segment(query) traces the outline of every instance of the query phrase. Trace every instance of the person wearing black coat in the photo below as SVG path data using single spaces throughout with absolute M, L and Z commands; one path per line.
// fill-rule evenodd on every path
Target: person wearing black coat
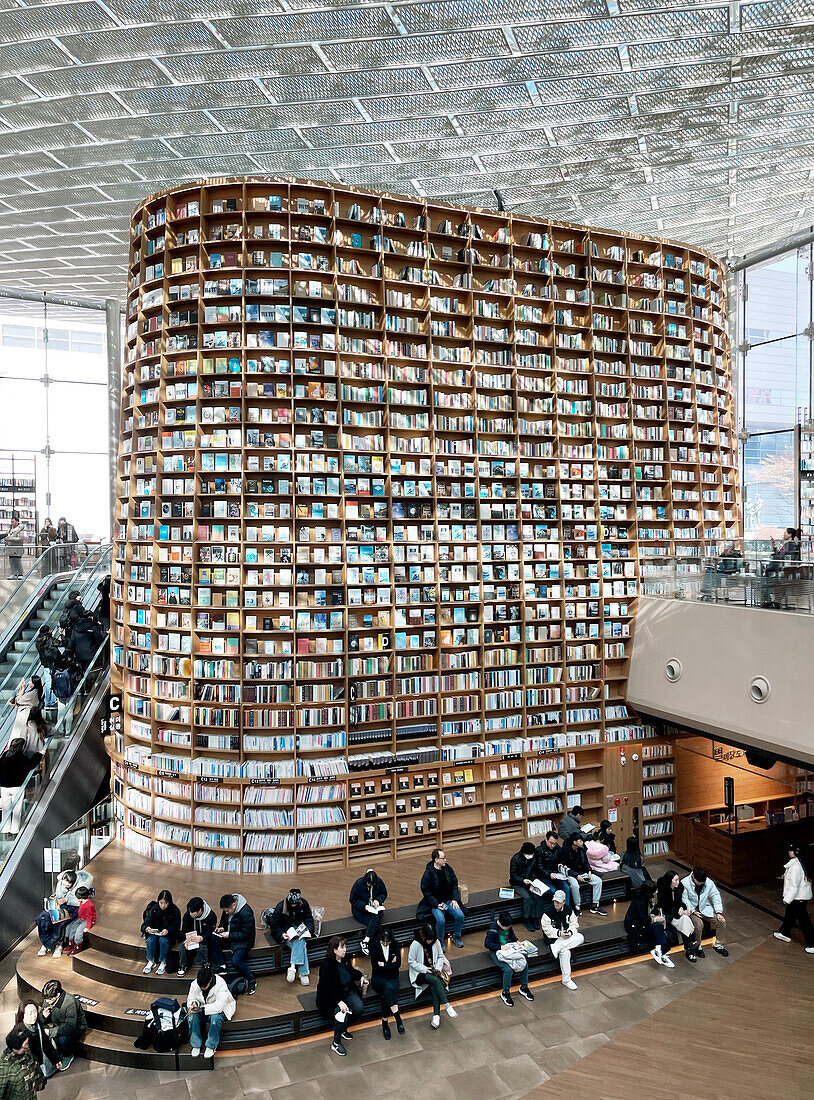
M 110 593 L 111 575 L 107 574 L 97 586 L 97 590 L 100 595 L 98 614 L 99 621 L 104 631 L 107 632 L 110 626 Z
M 518 852 L 511 857 L 509 871 L 509 884 L 522 901 L 524 922 L 528 931 L 538 932 L 543 903 L 542 897 L 531 892 L 531 882 L 540 876 L 538 871 L 535 845 L 530 841 L 525 841 Z
M 62 632 L 62 640 L 66 648 L 70 646 L 74 626 L 81 616 L 85 614 L 86 610 L 81 602 L 81 594 L 79 590 L 72 590 L 68 595 L 67 602 L 59 621 L 59 625 Z
M 147 963 L 143 969 L 143 974 L 151 973 L 158 959 L 159 964 L 156 973 L 160 975 L 166 973 L 166 965 L 172 945 L 177 941 L 181 926 L 181 916 L 179 908 L 174 904 L 171 892 L 167 890 L 162 890 L 155 901 L 150 902 L 144 911 L 141 933 L 146 939 Z
M 583 834 L 575 832 L 563 845 L 563 861 L 570 870 L 572 878 L 576 880 L 578 886 L 589 884 L 592 891 L 592 901 L 589 910 L 591 914 L 603 916 L 607 915 L 606 911 L 602 910 L 599 905 L 602 891 L 602 880 L 590 867 Z M 581 900 L 574 897 L 575 907 L 578 913 L 581 906 Z
M 43 625 L 39 631 L 35 643 L 36 650 L 43 668 L 49 671 L 59 668 L 67 667 L 69 660 L 58 647 L 50 627 Z
M 651 880 L 643 884 L 634 895 L 624 919 L 624 925 L 631 950 L 635 953 L 648 950 L 656 962 L 669 968 L 673 968 L 674 964 L 667 954 L 667 938 L 665 928 L 666 918 L 661 912 L 656 901 L 657 885 Z
M 16 1024 L 25 1026 L 28 1033 L 30 1055 L 46 1079 L 51 1077 L 56 1071 L 63 1068 L 62 1056 L 48 1033 L 47 1025 L 42 1016 L 39 1004 L 33 1000 L 27 1000 L 22 1002 L 16 1015 Z
M 463 948 L 463 942 L 461 937 L 466 913 L 461 901 L 457 877 L 454 871 L 447 863 L 444 851 L 439 849 L 433 849 L 430 860 L 427 864 L 420 883 L 422 898 L 417 907 L 416 918 L 423 923 L 431 918 L 435 920 L 439 943 L 443 943 L 445 932 L 446 915 L 452 916 L 454 924 L 452 940 L 456 947 Z
M 201 897 L 193 897 L 188 903 L 181 923 L 181 942 L 179 946 L 179 962 L 178 977 L 184 976 L 191 959 L 198 967 L 209 966 L 211 955 L 212 935 L 217 922 L 217 915 Z M 189 936 L 198 937 L 197 946 L 186 947 L 185 942 Z
M 226 968 L 223 952 L 224 947 L 231 947 L 231 965 L 247 983 L 246 995 L 251 996 L 256 992 L 256 980 L 247 963 L 248 956 L 255 943 L 256 932 L 254 912 L 242 894 L 224 894 L 220 899 L 221 917 L 212 935 L 211 952 L 211 966 L 217 970 L 225 972 Z
M 557 833 L 549 829 L 536 851 L 536 867 L 542 880 L 549 888 L 551 895 L 558 889 L 562 889 L 567 895 L 571 888 L 572 899 L 575 890 L 577 894 L 575 906 L 579 910 L 578 884 L 568 876 L 563 855 L 563 850 Z M 551 898 L 547 894 L 544 901 L 550 904 Z M 565 872 L 560 870 L 565 867 Z
M 4 832 L 8 835 L 16 835 L 20 832 L 23 809 L 23 797 L 18 796 L 21 789 L 32 770 L 41 760 L 41 754 L 26 755 L 25 742 L 22 738 L 13 738 L 0 756 L 0 808 L 4 822 Z
M 278 944 L 288 944 L 290 951 L 290 958 L 286 976 L 287 982 L 293 982 L 299 972 L 301 984 L 310 985 L 310 968 L 306 941 L 309 936 L 287 939 L 286 934 L 291 927 L 296 928 L 304 924 L 309 934 L 313 937 L 315 929 L 311 906 L 295 886 L 282 901 L 277 904 L 272 913 L 269 923 L 269 932 Z
M 365 926 L 367 932 L 361 942 L 361 948 L 364 955 L 369 955 L 369 944 L 371 939 L 378 935 L 385 910 L 384 903 L 387 897 L 387 889 L 383 881 L 376 873 L 374 869 L 369 868 L 364 875 L 355 881 L 350 891 L 349 902 L 354 919 Z
M 74 623 L 71 635 L 70 648 L 76 661 L 84 671 L 89 667 L 106 635 L 102 628 L 89 612 L 85 611 Z
M 681 938 L 688 961 L 695 962 L 699 957 L 697 953 L 700 943 L 695 943 L 695 929 L 690 912 L 684 903 L 683 888 L 679 874 L 674 871 L 667 871 L 657 879 L 657 903 L 661 912 L 665 917 L 665 930 L 669 946 L 676 946 Z
M 392 1011 L 398 1032 L 401 1036 L 406 1032 L 401 1016 L 398 1002 L 401 960 L 401 949 L 389 928 L 384 927 L 379 930 L 378 936 L 372 939 L 370 947 L 371 973 L 371 987 L 380 996 L 382 1020 L 382 1029 L 385 1040 L 391 1040 L 391 1033 L 388 1018 Z
M 365 975 L 351 964 L 346 955 L 347 947 L 345 939 L 341 937 L 333 937 L 329 942 L 326 957 L 320 967 L 316 998 L 317 1008 L 325 1021 L 334 1027 L 331 1050 L 339 1056 L 344 1056 L 348 1053 L 341 1040 L 351 1038 L 349 1027 L 353 1019 L 361 1019 L 364 1011 L 362 997 L 369 983 Z M 356 989 L 359 984 L 362 992 Z

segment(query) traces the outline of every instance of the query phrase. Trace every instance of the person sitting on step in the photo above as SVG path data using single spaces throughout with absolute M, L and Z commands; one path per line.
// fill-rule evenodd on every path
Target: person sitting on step
M 66 945 L 63 952 L 67 955 L 75 955 L 82 950 L 85 934 L 93 927 L 97 920 L 97 912 L 88 887 L 77 887 L 75 893 L 79 903 L 77 917 L 66 926 L 65 933 Z
M 166 971 L 166 966 L 170 951 L 177 939 L 181 928 L 181 914 L 169 890 L 162 890 L 155 901 L 150 902 L 144 911 L 141 932 L 146 941 L 147 962 L 142 972 L 149 975 L 158 962 L 157 975 L 163 975 Z
M 551 894 L 559 888 L 568 893 L 579 889 L 575 879 L 572 885 L 570 880 L 568 870 L 564 862 L 562 846 L 559 842 L 558 834 L 554 830 L 549 830 L 536 850 L 536 865 L 541 879 L 549 888 Z M 544 896 L 544 906 L 546 899 L 549 895 Z
M 466 913 L 461 901 L 457 877 L 454 871 L 447 863 L 444 851 L 440 849 L 433 849 L 430 860 L 427 864 L 421 880 L 422 898 L 417 907 L 416 916 L 419 921 L 427 921 L 430 917 L 434 918 L 439 942 L 444 943 L 446 917 L 450 916 L 453 921 L 453 930 L 452 941 L 458 949 L 463 947 L 462 934 Z
M 519 993 L 525 999 L 532 1002 L 535 998 L 528 987 L 528 961 L 518 948 L 517 960 L 523 962 L 522 968 L 515 968 L 501 953 L 507 946 L 518 942 L 510 913 L 502 910 L 493 920 L 486 934 L 484 946 L 502 973 L 502 990 L 500 996 L 503 1003 L 510 1008 L 514 1005 L 510 990 L 513 977 L 517 974 L 520 982 Z
M 77 1044 L 87 1030 L 87 1023 L 83 1007 L 78 997 L 65 991 L 58 980 L 52 979 L 45 983 L 42 989 L 43 1005 L 41 1015 L 50 1037 L 61 1057 L 63 1071 L 67 1069 L 72 1062 Z
M 674 946 L 678 944 L 680 936 L 683 943 L 687 961 L 697 962 L 700 940 L 696 942 L 694 926 L 689 911 L 684 903 L 682 887 L 680 877 L 675 870 L 664 872 L 657 881 L 657 903 L 666 920 L 665 927 L 668 944 Z
M 394 1017 L 398 1033 L 403 1036 L 405 1029 L 400 1012 L 398 1000 L 401 962 L 401 949 L 390 928 L 382 927 L 370 945 L 371 979 L 371 988 L 380 996 L 382 1020 L 382 1029 L 385 1040 L 392 1039 L 388 1019 L 391 1011 Z
M 236 1009 L 236 1002 L 223 977 L 216 974 L 206 965 L 198 970 L 196 978 L 191 983 L 187 999 L 187 1014 L 192 1058 L 198 1057 L 205 1038 L 204 1059 L 212 1059 L 219 1043 L 222 1026 L 225 1021 L 232 1019 Z
M 415 934 L 408 953 L 409 977 L 417 999 L 425 989 L 429 989 L 433 1005 L 433 1013 L 430 1026 L 434 1029 L 438 1029 L 441 1023 L 440 1010 L 443 1004 L 449 1018 L 455 1018 L 458 1014 L 449 1002 L 447 992 L 447 985 L 451 972 L 451 967 L 444 954 L 442 944 L 437 935 L 435 926 L 429 922 L 420 926 Z
M 574 880 L 577 885 L 576 895 L 572 899 L 578 913 L 581 909 L 580 887 L 585 884 L 590 886 L 592 893 L 592 899 L 589 912 L 594 915 L 604 916 L 608 914 L 599 906 L 602 890 L 602 880 L 597 874 L 591 871 L 583 834 L 575 832 L 563 845 L 563 859 L 570 872 L 572 895 L 574 891 Z
M 277 904 L 272 913 L 269 924 L 269 932 L 277 944 L 288 944 L 290 951 L 290 958 L 285 979 L 290 983 L 295 981 L 298 971 L 301 984 L 306 986 L 310 984 L 309 974 L 310 970 L 306 940 L 314 935 L 314 921 L 310 905 L 297 887 L 293 887 L 284 899 Z M 291 930 L 300 928 L 303 924 L 307 934 L 291 935 Z
M 210 966 L 211 960 L 212 935 L 217 922 L 217 915 L 203 899 L 196 896 L 189 900 L 182 920 L 181 931 L 181 941 L 179 945 L 179 962 L 178 977 L 184 976 L 192 960 L 200 967 Z
M 552 955 L 559 964 L 563 985 L 570 990 L 576 990 L 577 986 L 571 976 L 571 952 L 577 947 L 584 943 L 584 936 L 579 931 L 578 918 L 572 907 L 567 903 L 565 890 L 556 890 L 550 904 L 541 918 L 541 928 L 549 944 Z
M 365 926 L 366 931 L 361 943 L 362 954 L 368 955 L 370 950 L 370 941 L 376 937 L 381 927 L 385 910 L 384 903 L 387 897 L 387 889 L 385 884 L 372 868 L 368 868 L 362 877 L 356 879 L 351 889 L 349 901 L 354 919 Z
M 714 934 L 713 949 L 724 958 L 730 954 L 721 941 L 722 934 L 726 924 L 721 897 L 717 887 L 704 869 L 697 867 L 681 881 L 684 903 L 689 912 L 694 925 L 696 942 L 700 945 L 704 933 Z M 696 949 L 696 954 L 703 958 L 703 952 Z
M 531 841 L 525 841 L 518 852 L 512 856 L 509 869 L 509 884 L 522 901 L 524 923 L 529 931 L 536 932 L 543 907 L 543 897 L 532 892 L 531 886 L 534 879 L 540 878 L 536 859 L 537 849 Z
M 242 894 L 224 894 L 220 899 L 221 917 L 212 934 L 211 951 L 211 965 L 214 970 L 225 973 L 226 967 L 223 952 L 225 947 L 231 948 L 231 962 L 233 967 L 247 983 L 246 996 L 253 996 L 256 991 L 256 981 L 247 961 L 250 952 L 254 946 L 256 933 L 254 912 Z
M 657 902 L 657 884 L 651 880 L 643 883 L 634 894 L 624 920 L 624 925 L 631 951 L 636 954 L 646 949 L 658 964 L 670 968 L 674 967 L 673 961 L 669 958 L 666 929 L 666 918 L 659 908 Z

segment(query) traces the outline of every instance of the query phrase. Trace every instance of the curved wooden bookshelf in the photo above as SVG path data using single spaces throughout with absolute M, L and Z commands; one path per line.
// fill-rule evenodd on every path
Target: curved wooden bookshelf
M 127 846 L 163 863 L 249 874 L 350 864 L 543 832 L 571 800 L 581 800 L 591 821 L 607 812 L 606 747 L 656 735 L 626 710 L 624 694 L 637 594 L 670 567 L 692 573 L 738 531 L 732 394 L 722 265 L 704 251 L 673 242 L 298 180 L 237 179 L 188 184 L 151 197 L 132 216 L 113 587 L 112 679 L 123 696 L 124 721 L 111 746 L 117 832 Z

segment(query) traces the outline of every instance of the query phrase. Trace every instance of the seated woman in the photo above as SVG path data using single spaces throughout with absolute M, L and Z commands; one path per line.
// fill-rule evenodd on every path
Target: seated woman
M 419 927 L 410 946 L 408 956 L 410 982 L 415 990 L 415 997 L 418 998 L 424 990 L 429 989 L 433 1005 L 432 1028 L 437 1029 L 441 1024 L 440 1009 L 443 1004 L 450 1019 L 457 1017 L 457 1012 L 448 1001 L 446 985 L 441 976 L 451 974 L 451 968 L 446 958 L 434 924 L 426 923 Z
M 675 947 L 678 943 L 680 936 L 683 943 L 687 959 L 691 962 L 696 962 L 698 958 L 697 950 L 700 945 L 695 940 L 695 928 L 689 909 L 684 905 L 683 888 L 679 874 L 674 871 L 667 871 L 657 879 L 657 903 L 665 919 L 665 928 L 668 944 Z
M 627 874 L 631 881 L 631 887 L 634 892 L 646 881 L 653 881 L 645 865 L 637 836 L 632 836 L 627 839 L 626 850 L 622 855 L 620 860 L 619 869 Z
M 76 890 L 81 887 L 88 888 L 89 896 L 93 896 L 93 875 L 86 870 L 79 868 L 79 855 L 75 850 L 64 854 L 63 859 L 67 866 L 58 876 L 54 894 L 52 898 L 55 910 L 62 908 L 66 913 L 64 919 L 55 921 L 52 912 L 46 908 L 35 918 L 41 945 L 38 956 L 44 956 L 53 949 L 53 957 L 60 958 L 63 949 L 62 940 L 66 925 L 77 918 L 80 901 L 76 894 Z
M 50 1036 L 45 1022 L 42 1017 L 40 1006 L 36 1001 L 29 999 L 21 1002 L 14 1021 L 25 1026 L 29 1034 L 29 1053 L 46 1080 L 63 1067 L 61 1056 Z
M 147 962 L 142 972 L 148 974 L 154 969 L 157 959 L 159 964 L 156 973 L 160 975 L 166 973 L 166 965 L 170 950 L 178 938 L 181 926 L 181 915 L 178 906 L 174 904 L 171 892 L 167 890 L 162 890 L 155 901 L 150 902 L 144 911 L 141 933 L 146 939 Z
M 651 880 L 643 884 L 634 895 L 624 919 L 624 925 L 631 951 L 635 953 L 648 950 L 656 962 L 669 968 L 673 968 L 674 964 L 667 954 L 667 938 L 665 928 L 666 919 L 659 909 L 656 902 L 657 885 Z
M 385 1040 L 391 1040 L 391 1031 L 387 1020 L 392 1011 L 398 1032 L 402 1036 L 405 1031 L 398 1004 L 399 982 L 401 963 L 401 949 L 389 928 L 381 927 L 378 936 L 371 941 L 370 950 L 371 972 L 371 988 L 380 996 L 382 1020 L 382 1029 Z
M 610 827 L 611 823 L 604 819 L 585 844 L 591 871 L 600 873 L 618 871 L 620 857 L 615 852 L 615 837 Z
M 290 928 L 296 928 L 304 924 L 312 937 L 314 933 L 314 922 L 311 907 L 298 888 L 294 887 L 283 900 L 278 903 L 271 914 L 269 925 L 270 934 L 278 944 L 287 943 L 290 949 L 290 959 L 285 979 L 290 983 L 294 981 L 299 970 L 301 984 L 307 986 L 310 981 L 309 977 L 310 969 L 307 951 L 306 940 L 299 937 L 288 939 L 287 934 Z
M 367 977 L 359 970 L 353 966 L 347 956 L 346 940 L 342 937 L 332 937 L 329 942 L 326 957 L 320 967 L 316 996 L 317 1008 L 325 1021 L 334 1027 L 331 1051 L 344 1057 L 347 1053 L 342 1041 L 352 1038 L 349 1029 L 352 1019 L 361 1020 L 364 1011 L 362 997 L 369 983 Z

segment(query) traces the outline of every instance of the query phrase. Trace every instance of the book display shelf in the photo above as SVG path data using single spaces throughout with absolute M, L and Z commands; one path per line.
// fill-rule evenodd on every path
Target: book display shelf
M 261 874 L 348 863 L 542 832 L 578 800 L 594 820 L 604 808 L 604 746 L 653 736 L 624 705 L 636 596 L 666 568 L 699 571 L 703 558 L 737 535 L 733 410 L 722 270 L 715 258 L 685 245 L 295 180 L 217 180 L 174 189 L 146 200 L 133 214 L 113 585 L 112 677 L 124 700 L 124 728 L 112 744 L 114 813 L 124 844 L 157 860 L 205 869 Z
M 30 544 L 35 554 L 39 528 L 36 495 L 36 456 L 25 456 L 10 454 L 0 454 L 0 528 L 4 531 L 8 528 L 13 515 L 18 516 L 25 532 L 26 542 Z
M 810 547 L 814 538 L 814 433 L 809 431 L 801 430 L 800 437 L 800 521 L 801 537 L 804 544 Z

